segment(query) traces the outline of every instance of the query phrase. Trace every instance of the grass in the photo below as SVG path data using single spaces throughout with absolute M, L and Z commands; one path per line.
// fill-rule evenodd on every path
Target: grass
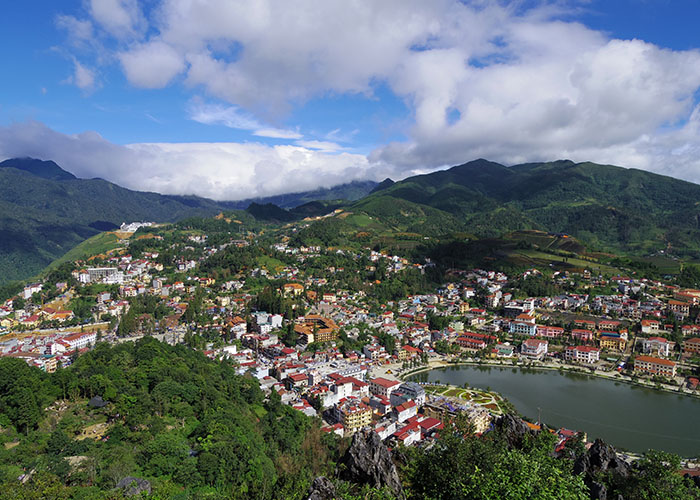
M 70 250 L 65 254 L 52 262 L 43 272 L 44 275 L 64 263 L 82 259 L 92 256 L 105 253 L 120 247 L 118 243 L 118 239 L 114 232 L 104 232 L 91 237 Z
M 531 260 L 534 265 L 547 266 L 551 263 L 556 266 L 571 268 L 585 268 L 609 274 L 619 274 L 621 271 L 617 268 L 594 261 L 586 260 L 572 256 L 563 257 L 563 256 L 552 254 L 537 250 L 518 250 L 513 253 Z

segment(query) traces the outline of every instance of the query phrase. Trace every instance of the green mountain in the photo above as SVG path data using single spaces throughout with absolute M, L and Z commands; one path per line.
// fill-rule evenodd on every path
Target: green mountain
M 27 278 L 38 273 L 54 260 L 81 242 L 102 231 L 115 229 L 123 222 L 141 221 L 168 222 L 191 216 L 208 216 L 216 214 L 226 207 L 220 203 L 196 197 L 166 196 L 154 193 L 132 191 L 100 179 L 77 179 L 54 163 L 23 159 L 3 162 L 0 171 L 0 227 L 0 283 Z
M 325 201 L 340 200 L 355 201 L 362 198 L 371 192 L 379 185 L 373 181 L 367 180 L 365 181 L 354 181 L 329 188 L 320 188 L 315 190 L 295 193 L 291 193 L 261 198 L 256 198 L 226 203 L 230 208 L 237 209 L 246 209 L 252 202 L 261 205 L 272 204 L 285 209 L 292 209 L 305 204 L 317 201 Z
M 74 175 L 62 169 L 54 161 L 46 161 L 30 158 L 14 158 L 0 162 L 0 168 L 13 168 L 25 171 L 42 178 L 54 180 L 60 180 L 77 179 Z
M 523 164 L 510 167 L 480 159 L 442 171 L 411 177 L 376 191 L 353 205 L 350 209 L 367 213 L 397 227 L 425 234 L 462 230 L 481 237 L 494 237 L 513 231 L 532 229 L 575 236 L 590 247 L 639 253 L 671 248 L 675 253 L 698 258 L 700 239 L 700 185 L 640 170 L 590 163 L 576 163 L 566 160 L 552 162 Z

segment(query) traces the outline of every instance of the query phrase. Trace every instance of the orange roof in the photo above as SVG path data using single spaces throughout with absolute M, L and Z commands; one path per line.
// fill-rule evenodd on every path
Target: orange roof
M 635 362 L 638 361 L 645 362 L 662 365 L 669 366 L 675 366 L 675 362 L 669 360 L 648 356 L 640 355 L 635 358 Z

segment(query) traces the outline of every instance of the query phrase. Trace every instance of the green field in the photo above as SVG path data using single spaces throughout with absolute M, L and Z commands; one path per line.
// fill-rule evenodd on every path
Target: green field
M 118 237 L 112 232 L 104 232 L 91 237 L 70 250 L 65 254 L 54 261 L 41 273 L 44 274 L 56 268 L 66 262 L 70 262 L 110 251 L 121 247 L 118 243 Z

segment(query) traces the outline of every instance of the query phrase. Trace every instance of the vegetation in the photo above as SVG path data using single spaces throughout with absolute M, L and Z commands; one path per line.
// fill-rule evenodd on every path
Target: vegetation
M 17 470 L 34 471 L 33 485 L 37 480 L 47 488 L 68 487 L 66 496 L 80 496 L 85 488 L 94 494 L 87 498 L 109 498 L 107 492 L 128 475 L 149 478 L 159 491 L 178 490 L 186 498 L 298 498 L 305 492 L 314 476 L 329 473 L 334 464 L 330 451 L 336 446 L 329 435 L 322 435 L 317 422 L 281 403 L 276 393 L 266 400 L 255 379 L 237 375 L 231 363 L 210 361 L 201 354 L 184 346 L 172 347 L 149 338 L 113 347 L 99 343 L 96 349 L 78 358 L 74 364 L 49 376 L 21 360 L 0 358 L 0 408 L 4 442 L 19 441 L 18 445 L 8 449 L 0 448 L 0 477 L 12 491 L 18 491 Z M 110 403 L 104 408 L 90 408 L 86 403 L 92 396 L 100 396 Z M 85 429 L 106 423 L 96 439 L 85 438 Z M 42 411 L 58 398 L 65 400 L 66 410 Z M 79 466 L 67 456 L 82 456 Z M 11 426 L 24 436 L 12 435 Z

